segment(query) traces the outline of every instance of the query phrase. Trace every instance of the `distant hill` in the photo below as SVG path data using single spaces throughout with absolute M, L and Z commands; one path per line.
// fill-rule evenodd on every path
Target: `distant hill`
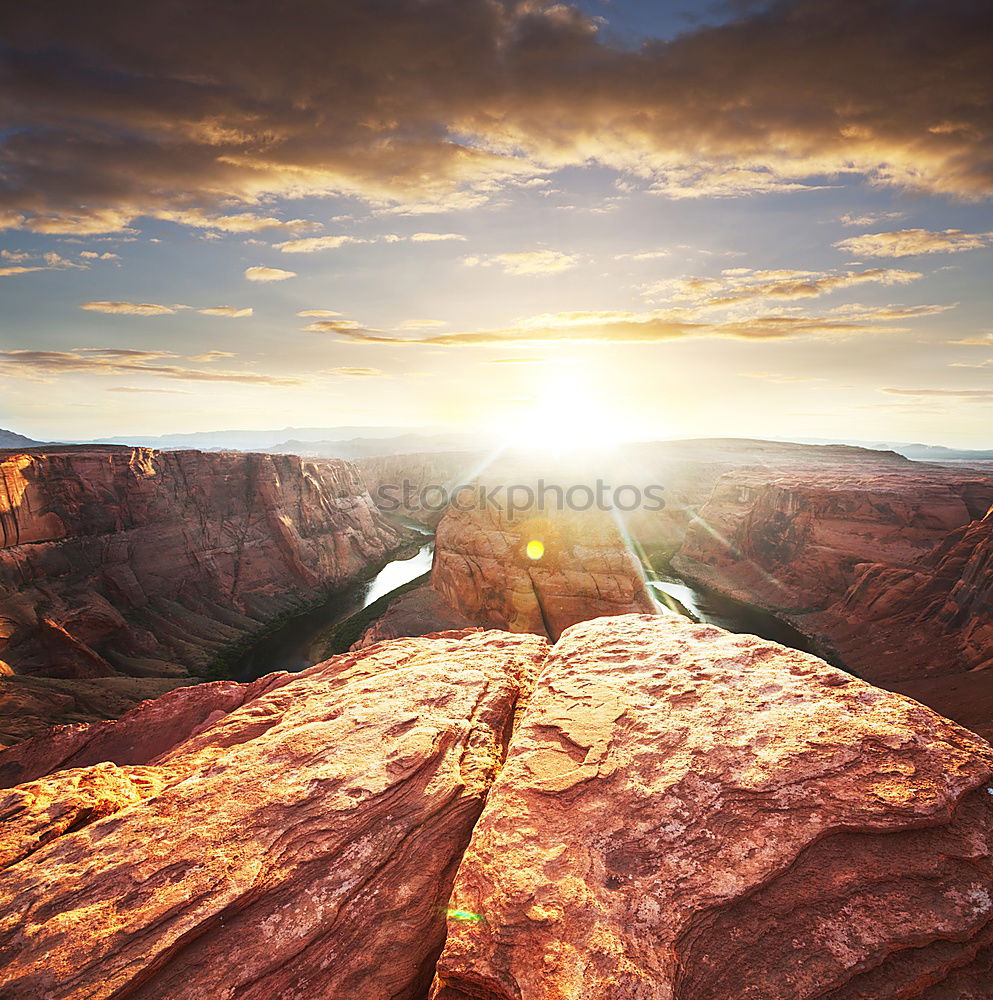
M 0 448 L 11 449 L 32 447 L 40 445 L 44 443 L 6 429 L 0 429 Z
M 267 452 L 286 450 L 279 447 L 292 440 L 296 445 L 303 442 L 337 442 L 360 438 L 391 438 L 411 433 L 412 429 L 393 426 L 353 426 L 349 427 L 320 427 L 255 430 L 229 430 L 166 434 L 154 436 L 142 435 L 120 435 L 88 441 L 73 441 L 82 444 L 119 444 L 167 450 L 187 449 L 204 450 L 262 451 Z M 412 433 L 432 434 L 435 430 L 415 428 Z
M 797 443 L 818 445 L 837 444 L 876 450 L 887 450 L 892 451 L 914 461 L 931 462 L 966 462 L 993 461 L 993 449 L 960 449 L 937 445 L 927 445 L 919 443 L 815 438 L 789 438 Z

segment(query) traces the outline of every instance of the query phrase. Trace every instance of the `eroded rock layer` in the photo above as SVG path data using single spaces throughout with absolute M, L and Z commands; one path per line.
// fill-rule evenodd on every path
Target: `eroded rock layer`
M 569 625 L 598 616 L 653 611 L 655 607 L 646 590 L 637 558 L 629 551 L 614 520 L 607 513 L 562 511 L 534 512 L 513 517 L 491 505 L 467 511 L 448 510 L 438 525 L 431 585 L 453 609 L 475 623 L 516 632 L 533 632 L 555 638 Z
M 0 995 L 4 1000 L 237 998 L 241 1000 L 316 997 L 412 1000 L 426 995 L 445 933 L 444 912 L 455 870 L 506 749 L 515 712 L 524 701 L 547 648 L 543 639 L 499 633 L 399 640 L 333 659 L 299 674 L 271 674 L 250 685 L 208 684 L 142 706 L 120 721 L 57 731 L 47 753 L 42 742 L 0 755 L 0 771 L 33 778 L 0 796 L 0 859 Z
M 161 452 L 126 448 L 68 448 L 0 457 L 0 522 L 4 531 L 0 559 L 0 660 L 7 675 L 98 680 L 102 678 L 184 678 L 204 668 L 217 652 L 302 601 L 316 598 L 325 589 L 342 585 L 386 557 L 398 544 L 397 532 L 381 517 L 352 466 L 342 461 L 303 462 L 295 457 L 191 452 Z M 18 707 L 44 720 L 46 691 L 52 689 L 52 718 L 73 718 L 60 712 L 58 686 L 5 681 L 0 696 L 11 703 L 0 714 L 8 719 Z M 97 708 L 102 691 L 93 691 L 90 701 Z
M 885 997 L 988 998 L 993 926 L 993 749 L 972 734 L 909 700 L 874 688 L 804 653 L 675 618 L 638 616 L 588 622 L 567 629 L 548 659 L 456 878 L 447 940 L 432 993 L 433 1000 L 714 1000 Z
M 993 475 L 910 464 L 901 468 L 870 464 L 784 470 L 744 469 L 724 475 L 688 530 L 673 564 L 677 569 L 744 600 L 794 615 L 823 610 L 842 597 L 856 579 L 857 566 L 869 562 L 907 568 L 926 556 L 952 532 L 983 516 L 993 502 Z

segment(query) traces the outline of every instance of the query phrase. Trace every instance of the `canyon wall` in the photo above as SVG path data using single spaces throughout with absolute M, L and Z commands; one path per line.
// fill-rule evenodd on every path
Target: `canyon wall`
M 856 567 L 867 562 L 909 567 L 929 553 L 953 531 L 984 515 L 993 501 L 993 477 L 923 466 L 901 469 L 839 465 L 832 468 L 742 469 L 723 476 L 689 528 L 672 565 L 680 572 L 740 598 L 779 612 L 798 614 L 822 610 L 842 597 L 856 579 Z
M 474 623 L 519 632 L 533 632 L 556 639 L 568 625 L 598 616 L 655 611 L 655 606 L 646 589 L 637 558 L 628 549 L 618 527 L 609 515 L 596 512 L 530 512 L 514 518 L 492 506 L 466 511 L 448 510 L 437 527 L 431 585 L 455 611 Z
M 633 615 L 576 624 L 551 649 L 537 636 L 491 632 L 457 633 L 381 643 L 293 675 L 271 674 L 249 685 L 209 683 L 143 705 L 121 720 L 66 728 L 0 755 L 4 824 L 0 838 L 0 996 L 28 1000 L 317 996 L 452 1000 L 697 1000 L 774 997 L 985 998 L 993 965 L 993 747 L 913 701 L 881 691 L 806 654 L 674 617 Z
M 921 465 L 904 470 L 839 467 L 832 470 L 780 471 L 741 470 L 723 477 L 688 532 L 672 564 L 676 570 L 718 590 L 783 615 L 809 635 L 835 650 L 843 663 L 861 677 L 912 695 L 988 737 L 993 735 L 993 609 L 991 593 L 993 474 L 985 470 Z
M 217 652 L 277 616 L 331 588 L 341 586 L 386 557 L 399 543 L 398 532 L 383 519 L 351 464 L 339 461 L 303 462 L 295 457 L 84 447 L 0 456 L 0 522 L 4 531 L 0 559 L 0 660 L 7 675 L 0 689 L 0 715 L 10 716 L 10 707 L 43 712 L 46 700 L 62 698 L 62 711 L 98 699 L 99 681 L 114 697 L 126 699 L 129 688 L 120 678 L 176 682 L 203 671 Z M 26 677 L 86 681 L 91 698 L 65 685 L 28 683 Z

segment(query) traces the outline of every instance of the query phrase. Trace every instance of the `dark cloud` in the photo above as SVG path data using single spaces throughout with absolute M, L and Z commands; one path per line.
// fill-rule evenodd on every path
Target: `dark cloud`
M 749 7 L 739 20 L 626 51 L 601 40 L 595 22 L 563 4 L 531 0 L 285 0 L 218 0 L 212 3 L 42 0 L 7 6 L 0 20 L 0 111 L 3 117 L 0 223 L 41 232 L 97 233 L 118 230 L 141 213 L 239 231 L 282 223 L 260 206 L 267 197 L 344 192 L 384 201 L 477 203 L 507 181 L 531 179 L 565 164 L 598 162 L 640 175 L 652 188 L 678 197 L 794 189 L 843 173 L 867 174 L 874 182 L 977 198 L 993 194 L 992 5 L 971 0 L 796 0 Z

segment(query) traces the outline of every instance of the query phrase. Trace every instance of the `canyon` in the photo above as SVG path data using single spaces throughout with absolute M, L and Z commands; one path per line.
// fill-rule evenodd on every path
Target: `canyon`
M 631 445 L 598 459 L 603 478 L 613 483 L 664 484 L 666 504 L 662 511 L 639 510 L 613 514 L 526 510 L 513 519 L 496 509 L 436 515 L 437 547 L 430 587 L 401 599 L 368 634 L 378 638 L 465 624 L 535 631 L 555 638 L 561 628 L 595 615 L 644 610 L 642 585 L 628 549 L 639 553 L 650 582 L 653 573 L 770 613 L 806 640 L 804 644 L 866 679 L 917 698 L 987 737 L 993 737 L 993 598 L 991 590 L 993 467 L 915 463 L 897 454 L 850 447 L 724 440 Z M 417 489 L 429 483 L 536 483 L 535 462 L 510 453 L 494 457 L 460 455 L 396 456 L 372 461 L 374 483 L 409 481 Z M 529 537 L 555 537 L 562 530 L 567 538 L 589 538 L 591 545 L 553 545 L 551 559 L 529 563 L 524 550 Z M 592 483 L 583 463 L 561 459 L 541 467 L 550 482 Z M 561 610 L 561 621 L 542 620 L 542 602 Z
M 339 461 L 304 462 L 291 456 L 155 451 L 118 447 L 56 448 L 0 454 L 0 523 L 3 529 L 0 574 L 0 742 L 13 742 L 49 723 L 117 716 L 140 700 L 207 675 L 217 654 L 272 621 L 349 582 L 385 560 L 403 544 L 402 532 L 381 516 L 352 465 Z
M 295 674 L 273 673 L 246 686 L 222 681 L 184 688 L 138 706 L 119 720 L 64 727 L 1 753 L 0 998 L 39 999 L 360 996 L 376 1000 L 499 1000 L 900 996 L 944 1000 L 985 997 L 993 962 L 993 751 L 984 741 L 912 700 L 874 688 L 807 654 L 667 614 L 604 617 L 567 628 L 552 648 L 538 635 L 492 631 L 460 631 L 377 643 Z
M 539 468 L 514 455 L 430 454 L 348 461 L 120 448 L 48 448 L 2 455 L 0 736 L 0 1000 L 332 996 L 395 1000 L 687 1000 L 880 997 L 987 1000 L 993 971 L 993 661 L 993 475 L 981 467 L 925 465 L 864 449 L 721 441 L 632 446 L 606 458 L 602 474 L 615 484 L 665 485 L 665 508 L 616 511 L 393 506 L 392 486 L 535 483 Z M 403 518 L 434 528 L 430 577 L 413 568 L 349 650 L 293 673 L 260 635 L 299 629 L 310 609 L 414 546 L 425 569 L 432 539 Z M 655 600 L 664 574 L 768 612 L 836 653 L 841 670 L 810 653 L 667 611 Z M 263 662 L 246 682 L 211 678 L 226 652 L 247 644 Z M 591 481 L 565 457 L 547 473 L 549 482 Z

